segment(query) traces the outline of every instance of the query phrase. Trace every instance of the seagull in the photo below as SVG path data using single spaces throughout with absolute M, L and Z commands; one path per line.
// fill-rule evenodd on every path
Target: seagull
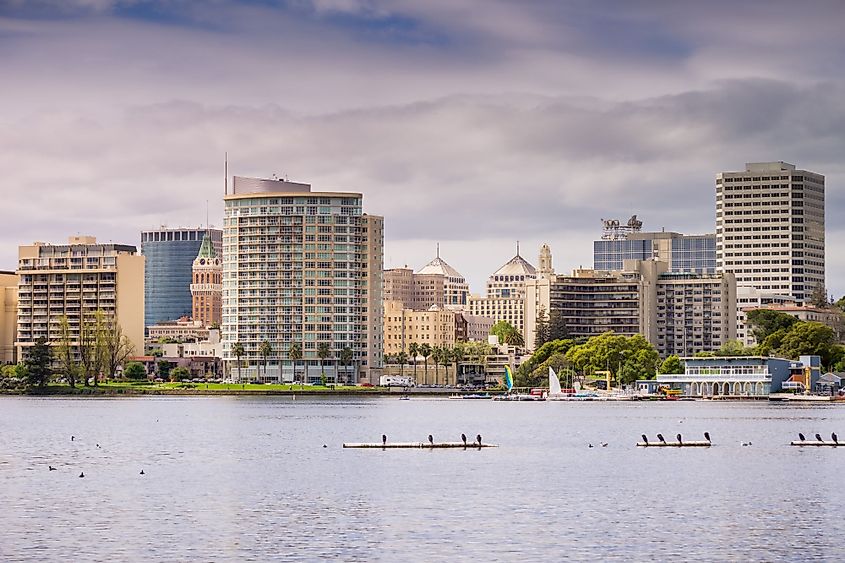
M 679 445 L 682 444 L 682 437 L 680 433 L 679 433 L 676 435 L 677 439 Z
M 433 446 L 434 442 L 433 441 L 433 437 L 430 433 L 430 435 L 428 435 L 428 439 L 429 443 Z
M 386 445 L 387 440 L 387 436 L 384 434 L 382 435 L 383 445 Z
M 482 442 L 482 438 L 480 434 L 478 434 L 476 438 L 477 440 L 478 446 L 481 446 Z
M 48 469 L 49 471 L 53 471 L 57 470 L 56 468 L 50 465 L 48 465 Z
M 836 443 L 838 443 L 838 438 L 836 434 L 834 433 L 832 433 L 831 436 L 832 441 Z
M 145 475 L 145 473 L 143 469 L 140 471 L 140 475 Z
M 666 442 L 662 434 L 657 434 L 657 437 L 660 442 L 665 444 Z
M 799 437 L 800 441 L 805 441 L 805 436 L 801 433 L 799 433 Z
M 641 435 L 643 442 L 647 445 L 648 443 L 648 439 L 646 435 L 644 434 Z
M 85 477 L 84 472 L 81 472 L 79 476 L 79 478 L 83 478 Z
M 461 438 L 465 447 L 467 444 L 467 439 L 466 435 L 462 433 L 461 436 Z
M 708 443 L 712 442 L 710 437 L 709 432 L 704 432 L 704 436 Z
M 815 436 L 817 441 L 821 442 L 823 441 L 820 435 L 821 434 L 816 433 Z

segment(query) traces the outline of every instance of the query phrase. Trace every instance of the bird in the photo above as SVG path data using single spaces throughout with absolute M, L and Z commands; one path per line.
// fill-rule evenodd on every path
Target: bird
M 433 446 L 434 442 L 433 441 L 433 437 L 430 433 L 428 436 L 428 440 L 431 445 Z
M 84 472 L 81 472 L 79 476 L 79 478 L 83 478 L 85 477 Z
M 749 442 L 742 441 L 744 442 L 741 442 L 741 445 L 745 447 L 746 446 L 751 446 L 752 444 L 749 440 Z
M 140 471 L 140 475 L 145 475 L 145 473 L 143 469 Z
M 662 434 L 657 434 L 657 437 L 660 442 L 665 444 L 666 442 Z
M 823 441 L 820 435 L 821 434 L 816 433 L 815 436 L 817 441 L 821 442 Z
M 608 445 L 609 444 L 605 442 L 601 442 L 601 446 L 603 447 L 607 447 Z
M 482 437 L 479 433 L 476 438 L 478 446 L 480 447 L 482 443 Z
M 49 471 L 53 471 L 57 470 L 56 468 L 51 465 L 48 465 L 48 469 Z
M 592 448 L 594 447 L 590 442 L 588 445 L 588 448 Z
M 327 445 L 325 444 L 324 443 L 322 447 L 324 448 L 327 448 Z
M 646 435 L 644 434 L 641 435 L 643 441 L 647 446 L 648 444 L 648 439 Z
M 387 437 L 384 433 L 382 436 L 383 445 L 386 445 L 387 439 Z
M 677 439 L 679 445 L 682 444 L 682 437 L 680 433 L 679 433 L 676 435 Z
M 465 447 L 467 444 L 467 438 L 465 434 L 463 433 L 462 432 L 461 437 L 462 441 Z
M 805 441 L 805 435 L 804 437 L 803 433 L 798 433 L 800 441 Z
M 711 442 L 711 438 L 710 437 L 709 432 L 704 432 L 704 436 L 707 442 L 709 443 Z
M 96 444 L 96 448 L 98 448 L 99 450 L 100 446 L 99 444 L 98 444 Z
M 74 441 L 75 440 L 75 436 L 72 435 L 71 437 L 71 441 Z
M 838 443 L 838 438 L 836 434 L 834 433 L 832 433 L 831 436 L 831 438 L 834 443 Z

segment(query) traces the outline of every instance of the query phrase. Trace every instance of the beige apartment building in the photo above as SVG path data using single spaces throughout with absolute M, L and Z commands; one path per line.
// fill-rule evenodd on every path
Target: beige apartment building
M 451 347 L 455 344 L 458 324 L 462 319 L 460 313 L 441 308 L 434 308 L 424 311 L 419 311 L 404 307 L 400 301 L 384 301 L 384 354 L 395 354 L 401 352 L 408 352 L 408 348 L 411 343 Z
M 452 267 L 440 257 L 438 245 L 437 256 L 422 268 L 418 273 L 407 267 L 390 269 L 384 271 L 384 301 L 400 301 L 407 307 L 416 310 L 426 310 L 431 307 L 446 307 L 457 310 L 462 310 L 466 308 L 469 294 L 469 287 L 463 275 Z
M 517 246 L 517 254 L 489 277 L 487 283 L 485 296 L 471 295 L 469 299 L 469 313 L 475 316 L 491 318 L 494 322 L 506 321 L 516 328 L 523 336 L 527 340 L 525 321 L 525 290 L 526 284 L 538 278 L 537 269 L 520 256 Z M 551 257 L 550 253 L 546 256 L 540 256 L 544 266 L 551 270 Z
M 93 236 L 71 236 L 66 245 L 54 245 L 41 242 L 19 247 L 19 258 L 17 274 L 19 279 L 16 346 L 18 358 L 24 357 L 24 351 L 42 336 L 54 345 L 59 338 L 59 318 L 66 315 L 70 325 L 72 342 L 78 343 L 80 324 L 83 317 L 101 311 L 115 319 L 134 346 L 137 353 L 143 353 L 144 346 L 144 257 L 138 254 L 135 246 L 109 243 L 98 244 Z
M 13 272 L 0 271 L 0 363 L 16 363 L 15 342 L 17 320 L 18 286 L 18 276 Z
M 330 355 L 322 362 L 328 381 L 378 381 L 383 363 L 382 302 L 383 242 L 383 218 L 362 213 L 363 196 L 359 193 L 311 191 L 311 185 L 278 179 L 236 178 L 224 200 L 225 208 L 223 246 L 223 356 L 227 375 L 233 378 L 274 381 L 292 381 L 295 376 L 312 382 L 321 380 L 319 350 L 326 345 Z M 260 345 L 266 341 L 272 346 L 266 368 Z M 302 351 L 302 360 L 290 358 L 291 344 L 298 344 Z M 343 365 L 340 356 L 347 347 L 353 353 L 351 365 Z M 239 368 L 232 348 L 238 342 L 244 349 Z

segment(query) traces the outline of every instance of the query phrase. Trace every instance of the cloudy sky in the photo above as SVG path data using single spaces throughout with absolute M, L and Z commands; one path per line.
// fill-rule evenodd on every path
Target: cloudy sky
M 534 264 L 540 243 L 550 243 L 558 272 L 592 264 L 592 242 L 600 233 L 600 219 L 639 215 L 648 230 L 714 231 L 714 173 L 741 169 L 748 161 L 785 160 L 827 176 L 828 287 L 839 297 L 845 292 L 842 215 L 845 210 L 845 42 L 841 32 L 845 2 L 685 2 L 497 0 L 0 0 L 0 160 L 3 227 L 0 231 L 0 269 L 15 269 L 17 245 L 38 240 L 57 242 L 76 232 L 136 245 L 142 228 L 202 224 L 209 204 L 213 224 L 222 217 L 223 155 L 228 150 L 230 173 L 266 177 L 275 173 L 325 189 L 363 191 L 366 211 L 386 216 L 386 266 L 423 266 L 439 240 L 444 258 L 466 275 L 475 293 L 482 291 L 485 278 L 513 255 L 516 239 Z

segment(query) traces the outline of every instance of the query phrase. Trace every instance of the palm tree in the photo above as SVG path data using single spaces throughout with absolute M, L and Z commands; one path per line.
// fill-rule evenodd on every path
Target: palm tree
M 396 355 L 396 359 L 400 366 L 400 378 L 404 373 L 404 367 L 408 360 L 408 355 L 404 352 L 400 352 Z
M 264 378 L 266 381 L 267 375 L 267 367 L 268 359 L 273 350 L 272 345 L 265 339 L 261 344 L 259 348 L 259 352 L 263 358 Z
M 296 369 L 298 361 L 302 359 L 302 346 L 298 343 L 294 343 L 289 346 L 288 356 L 293 362 L 293 377 L 294 383 L 296 380 Z
M 416 372 L 417 358 L 419 354 L 420 350 L 420 346 L 416 342 L 412 342 L 409 346 L 409 354 L 413 362 L 414 372 L 414 382 L 416 382 Z
M 241 380 L 241 357 L 245 354 L 245 350 L 243 345 L 239 342 L 235 342 L 232 347 L 232 352 L 236 357 L 236 362 L 238 378 L 238 382 L 242 381 Z
M 439 379 L 439 366 L 441 362 L 442 354 L 442 349 L 439 345 L 432 346 L 431 357 L 435 364 L 435 375 L 434 384 L 437 384 Z
M 321 378 L 322 381 L 325 381 L 324 360 L 330 357 L 331 351 L 328 343 L 319 343 L 317 349 L 317 355 L 320 360 Z
M 345 366 L 351 366 L 354 356 L 352 349 L 348 347 L 344 347 L 340 352 L 339 357 L 341 364 Z M 348 385 L 350 378 L 347 372 L 346 381 Z
M 465 354 L 465 343 L 461 342 L 457 342 L 451 352 L 452 360 L 454 361 L 455 369 L 455 378 L 454 382 L 456 386 L 458 383 L 458 375 L 459 363 L 464 360 Z
M 425 367 L 424 384 L 428 383 L 427 375 L 428 367 L 428 359 L 432 354 L 432 347 L 427 343 L 425 343 L 420 346 L 419 350 L 419 354 L 424 357 Z

